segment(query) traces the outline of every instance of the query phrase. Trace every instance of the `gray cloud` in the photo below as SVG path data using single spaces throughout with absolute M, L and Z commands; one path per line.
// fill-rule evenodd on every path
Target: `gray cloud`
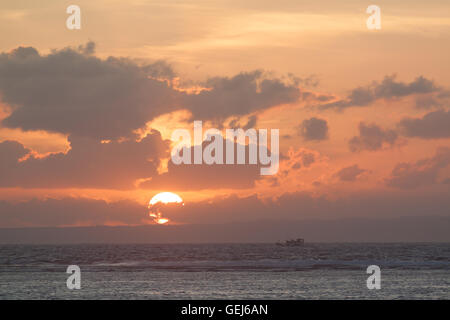
M 292 169 L 297 170 L 303 168 L 308 168 L 318 161 L 320 157 L 318 153 L 311 150 L 300 148 L 298 151 L 291 150 L 286 154 L 282 154 L 280 158 L 283 161 Z M 283 175 L 288 175 L 290 170 L 284 170 L 280 173 Z
M 231 120 L 228 124 L 228 127 L 231 128 L 241 128 L 245 130 L 252 128 L 255 128 L 258 119 L 257 115 L 251 115 L 250 117 L 249 115 L 247 122 L 243 125 L 240 124 L 240 120 L 239 118 L 235 118 Z
M 422 94 L 440 91 L 441 89 L 435 85 L 433 81 L 420 76 L 413 81 L 409 83 L 400 82 L 395 80 L 396 76 L 386 76 L 381 83 L 375 82 L 373 84 L 363 87 L 357 87 L 350 92 L 345 99 L 319 105 L 319 109 L 337 109 L 341 110 L 350 107 L 364 107 L 374 102 L 379 99 L 391 99 L 416 94 Z
M 31 151 L 16 141 L 8 141 L 0 142 L 0 187 L 47 188 L 92 188 L 115 189 L 133 189 L 137 187 L 145 189 L 169 189 L 173 191 L 230 188 L 238 189 L 254 187 L 255 181 L 261 178 L 260 164 L 220 165 L 197 164 L 187 165 L 175 165 L 169 160 L 168 167 L 168 172 L 160 174 L 157 172 L 161 159 L 169 157 L 169 140 L 163 140 L 156 130 L 139 141 L 133 140 L 102 142 L 90 138 L 69 136 L 70 150 L 66 153 L 61 152 L 48 155 L 44 157 L 36 157 Z M 249 156 L 249 147 L 245 146 L 247 164 Z M 199 147 L 191 147 L 191 156 L 194 156 L 194 149 Z M 135 185 L 140 179 L 144 180 L 139 185 Z M 235 163 L 238 158 L 235 151 Z M 204 142 L 204 147 L 210 143 Z
M 368 170 L 362 169 L 356 164 L 351 166 L 343 168 L 336 173 L 335 176 L 341 181 L 354 181 L 358 179 L 363 173 L 368 172 Z
M 257 122 L 258 119 L 256 115 L 251 115 L 253 116 L 250 116 L 246 124 L 242 127 L 245 130 L 249 130 L 247 129 L 254 128 L 256 126 Z
M 409 137 L 416 137 L 426 139 L 450 138 L 450 111 L 438 110 L 426 114 L 421 118 L 405 118 L 400 121 L 398 125 L 401 132 L 405 135 Z
M 299 125 L 298 130 L 299 135 L 303 137 L 304 139 L 309 141 L 313 140 L 319 141 L 328 139 L 329 134 L 328 132 L 329 130 L 328 125 L 326 120 L 320 119 L 315 117 L 311 117 L 313 118 L 303 120 L 303 122 Z
M 255 195 L 244 197 L 239 197 L 235 194 L 197 202 L 185 202 L 185 206 L 181 206 L 167 208 L 164 215 L 175 222 L 188 224 L 195 223 L 209 224 L 214 223 L 234 223 L 236 228 L 241 223 L 252 221 L 304 221 L 311 218 L 318 219 L 333 218 L 345 219 L 358 217 L 363 218 L 392 218 L 425 216 L 449 216 L 450 198 L 448 193 L 427 193 L 410 191 L 406 192 L 386 192 L 354 193 L 349 196 L 332 199 L 323 196 L 317 197 L 305 192 L 286 193 L 275 199 L 261 198 Z M 97 225 L 107 224 L 111 222 L 129 224 L 143 224 L 147 216 L 146 205 L 137 203 L 133 201 L 107 202 L 99 200 L 80 198 L 65 198 L 61 199 L 32 200 L 19 202 L 0 201 L 0 227 L 25 226 L 63 226 L 84 224 Z
M 86 198 L 68 198 L 59 199 L 35 199 L 13 203 L 5 201 L 0 201 L 0 225 L 4 227 L 17 226 L 62 226 L 86 224 L 91 225 L 102 225 L 110 223 L 129 224 L 143 224 L 147 216 L 146 206 L 137 203 L 129 200 L 114 202 L 109 203 L 105 201 Z
M 289 84 L 277 79 L 266 78 L 265 74 L 261 71 L 252 71 L 254 72 L 242 73 L 230 78 L 226 77 L 216 77 L 210 79 L 203 84 L 210 90 L 204 90 L 197 94 L 185 95 L 183 105 L 192 112 L 192 118 L 195 120 L 204 120 L 209 119 L 218 120 L 222 120 L 231 115 L 243 115 L 251 113 L 278 105 L 292 103 L 296 101 L 300 98 L 300 91 L 295 84 Z
M 324 196 L 317 197 L 305 192 L 286 193 L 275 199 L 264 199 L 254 196 L 240 198 L 235 195 L 186 205 L 182 214 L 173 211 L 168 217 L 187 223 L 194 223 L 200 221 L 206 223 L 235 221 L 253 221 L 259 219 L 270 219 L 278 221 L 286 220 L 314 218 L 377 217 L 426 216 L 431 214 L 436 215 L 449 216 L 448 208 L 450 204 L 450 198 L 448 192 L 443 194 L 426 194 L 418 192 L 412 195 L 410 191 L 406 193 L 397 193 L 387 192 L 353 193 L 352 195 L 331 200 Z M 211 210 L 214 210 L 214 215 L 211 215 Z
M 308 153 L 306 152 L 301 156 L 303 164 L 306 167 L 308 167 L 316 161 L 316 157 L 314 153 Z
M 450 90 L 443 88 L 439 90 L 430 94 L 425 95 L 417 97 L 415 103 L 416 108 L 421 109 L 426 109 L 445 108 L 449 106 L 450 106 Z
M 282 104 L 295 102 L 301 97 L 300 91 L 294 82 L 270 77 L 261 71 L 242 73 L 232 77 L 217 77 L 209 79 L 203 85 L 208 89 L 190 94 L 176 89 L 166 80 L 174 78 L 175 74 L 171 67 L 162 60 L 149 64 L 140 64 L 130 59 L 111 57 L 104 59 L 94 56 L 95 44 L 89 43 L 84 46 L 55 50 L 47 55 L 42 55 L 33 47 L 19 47 L 10 52 L 0 54 L 0 91 L 2 101 L 11 107 L 12 111 L 1 123 L 4 127 L 26 130 L 43 130 L 98 139 L 115 139 L 129 136 L 133 130 L 144 127 L 145 123 L 160 115 L 176 110 L 185 109 L 191 111 L 195 120 L 214 120 L 221 121 L 230 116 L 241 116 Z
M 0 89 L 2 101 L 12 107 L 12 113 L 1 122 L 3 126 L 11 128 L 20 128 L 24 130 L 42 130 L 103 139 L 116 138 L 129 135 L 131 131 L 144 126 L 147 121 L 160 114 L 168 112 L 175 109 L 176 92 L 169 87 L 166 82 L 150 78 L 154 74 L 170 76 L 170 70 L 163 71 L 160 62 L 141 66 L 128 59 L 110 57 L 103 60 L 91 55 L 93 46 L 89 44 L 77 50 L 70 48 L 54 51 L 47 55 L 40 55 L 36 49 L 29 47 L 20 47 L 9 53 L 0 53 Z
M 78 47 L 78 51 L 82 52 L 82 53 L 87 55 L 94 54 L 95 52 L 96 46 L 94 42 L 93 41 L 89 41 L 84 45 L 79 45 Z
M 69 137 L 71 149 L 66 153 L 56 153 L 43 157 L 36 157 L 20 144 L 12 141 L 0 142 L 0 187 L 55 188 L 75 188 L 79 187 L 88 188 L 127 189 L 133 188 L 136 180 L 142 178 L 148 178 L 157 175 L 157 169 L 160 163 L 160 159 L 169 155 L 169 142 L 162 139 L 158 131 L 154 131 L 138 142 L 133 140 L 117 142 L 103 143 L 89 138 Z M 27 155 L 21 162 L 18 160 Z
M 183 190 L 219 189 L 226 188 L 240 189 L 254 187 L 255 181 L 261 179 L 260 169 L 262 165 L 256 164 L 249 164 L 249 145 L 245 146 L 245 164 L 233 165 L 229 164 L 225 164 L 226 154 L 226 145 L 223 141 L 223 164 L 182 164 L 176 165 L 171 161 L 168 162 L 168 171 L 140 184 L 139 187 L 146 189 L 164 188 L 176 191 Z M 199 149 L 201 146 L 190 146 L 191 163 L 194 163 L 194 157 L 195 149 Z M 237 143 L 235 143 L 234 163 L 237 163 Z M 208 146 L 211 142 L 203 142 L 202 147 Z M 182 152 L 186 152 L 186 147 Z
M 375 124 L 367 124 L 363 122 L 360 122 L 359 127 L 359 136 L 354 136 L 349 142 L 349 147 L 352 152 L 359 152 L 364 150 L 375 151 L 381 149 L 385 143 L 392 146 L 396 143 L 398 137 L 397 133 L 393 130 L 385 130 Z
M 411 189 L 423 186 L 435 184 L 439 182 L 439 174 L 442 169 L 448 167 L 450 164 L 450 148 L 446 147 L 442 147 L 438 149 L 433 157 L 420 160 L 414 163 L 401 163 L 395 166 L 391 174 L 391 176 L 386 179 L 386 184 L 389 186 L 404 189 Z
M 434 107 L 440 107 L 442 106 L 442 102 L 441 102 L 434 96 L 425 96 L 423 97 L 419 97 L 415 100 L 415 104 L 416 108 L 421 109 L 430 109 Z

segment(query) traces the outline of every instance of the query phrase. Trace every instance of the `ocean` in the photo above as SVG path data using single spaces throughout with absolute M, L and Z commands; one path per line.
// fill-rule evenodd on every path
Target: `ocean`
M 0 299 L 450 299 L 450 243 L 388 243 L 308 243 L 303 247 L 282 247 L 270 244 L 156 244 L 116 245 L 112 244 L 78 245 L 0 245 Z M 66 281 L 69 276 L 66 272 L 68 265 L 78 265 L 81 271 L 81 289 L 68 290 Z M 381 288 L 369 290 L 366 281 L 370 275 L 365 271 L 370 264 L 380 266 Z

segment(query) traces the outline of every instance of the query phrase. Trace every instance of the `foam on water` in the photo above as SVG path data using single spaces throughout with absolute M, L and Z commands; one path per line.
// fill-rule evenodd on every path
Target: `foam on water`
M 450 244 L 307 244 L 303 247 L 286 248 L 268 244 L 242 244 L 196 245 L 96 245 L 32 246 L 14 245 L 0 246 L 0 299 L 324 299 L 450 299 Z M 72 263 L 81 267 L 81 290 L 68 290 L 66 286 L 66 267 Z M 381 267 L 381 290 L 368 290 L 366 284 L 367 276 L 366 267 L 374 263 Z
M 450 244 L 350 244 L 308 244 L 303 247 L 279 247 L 272 244 L 227 244 L 205 245 L 182 244 L 178 245 L 94 245 L 40 246 L 9 245 L 0 246 L 0 271 L 5 272 L 19 269 L 33 271 L 56 269 L 71 264 L 76 264 L 92 271 L 103 271 L 107 270 L 126 271 L 149 269 L 175 271 L 239 271 L 243 270 L 266 271 L 294 271 L 324 269 L 349 270 L 358 270 L 374 263 L 385 269 L 407 269 L 450 270 Z

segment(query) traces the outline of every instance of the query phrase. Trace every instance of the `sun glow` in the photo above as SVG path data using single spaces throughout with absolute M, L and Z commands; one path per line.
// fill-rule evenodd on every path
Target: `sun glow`
M 179 195 L 169 192 L 163 192 L 156 195 L 150 200 L 149 205 L 150 206 L 152 206 L 160 202 L 161 203 L 165 204 L 170 203 L 183 203 L 183 201 Z
M 169 219 L 165 218 L 158 218 L 156 221 L 156 223 L 161 224 L 165 224 L 169 222 Z
M 155 223 L 160 224 L 166 224 L 170 221 L 168 218 L 162 217 L 162 213 L 161 211 L 165 205 L 174 204 L 179 205 L 184 205 L 182 198 L 176 194 L 169 192 L 163 192 L 154 196 L 150 201 L 148 206 L 149 212 L 149 217 L 151 217 Z

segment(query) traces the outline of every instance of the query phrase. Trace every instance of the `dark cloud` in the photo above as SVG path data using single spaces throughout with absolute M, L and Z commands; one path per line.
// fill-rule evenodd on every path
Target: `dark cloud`
M 436 107 L 440 107 L 443 105 L 442 104 L 436 97 L 432 96 L 425 96 L 423 97 L 418 97 L 415 102 L 415 104 L 416 108 L 421 109 L 430 109 Z
M 287 154 L 281 156 L 281 160 L 286 163 L 286 167 L 296 170 L 303 168 L 308 168 L 320 160 L 320 155 L 318 152 L 308 149 L 300 148 L 297 150 L 292 150 L 294 149 L 289 150 Z M 285 175 L 289 174 L 289 171 L 284 170 L 281 174 Z
M 305 192 L 286 193 L 276 199 L 261 198 L 255 195 L 244 197 L 239 197 L 235 194 L 224 197 L 219 197 L 197 202 L 185 202 L 185 206 L 169 207 L 165 212 L 165 216 L 178 223 L 194 224 L 233 223 L 236 228 L 242 223 L 256 221 L 304 221 L 311 218 L 318 219 L 333 218 L 331 219 L 365 218 L 369 217 L 373 219 L 427 216 L 449 216 L 450 198 L 448 192 L 442 194 L 407 191 L 403 192 L 386 192 L 354 193 L 348 196 L 332 199 L 322 196 L 317 197 Z M 147 212 L 146 205 L 130 201 L 110 202 L 81 198 L 66 198 L 62 199 L 33 200 L 16 202 L 0 201 L 0 227 L 27 226 L 101 225 L 114 223 L 133 224 L 143 224 L 147 222 Z
M 170 70 L 162 71 L 161 63 L 140 65 L 128 59 L 110 57 L 104 60 L 91 55 L 93 48 L 89 42 L 85 47 L 77 49 L 68 48 L 53 51 L 47 55 L 40 55 L 35 48 L 21 46 L 10 53 L 0 53 L 0 89 L 2 101 L 12 107 L 12 113 L 1 122 L 3 126 L 11 128 L 20 128 L 24 130 L 41 130 L 104 139 L 112 139 L 129 135 L 132 130 L 143 127 L 145 123 L 156 116 L 175 109 L 177 96 L 177 92 L 171 89 L 166 82 L 153 79 L 151 75 L 166 73 L 170 76 Z
M 145 189 L 169 189 L 173 191 L 198 190 L 211 189 L 241 189 L 250 188 L 254 186 L 255 181 L 261 178 L 258 165 L 227 165 L 225 164 L 221 165 L 215 164 L 209 165 L 207 164 L 175 165 L 169 160 L 168 172 L 162 174 L 140 184 L 139 187 Z
M 291 167 L 293 169 L 299 169 L 303 166 L 302 165 L 301 161 L 296 161 L 298 162 L 293 163 Z
M 298 130 L 299 135 L 301 136 L 306 140 L 312 141 L 316 140 L 317 141 L 324 140 L 328 139 L 329 133 L 328 135 L 329 128 L 326 120 L 320 119 L 315 117 L 311 117 L 313 118 L 303 120 L 303 122 L 299 125 Z
M 23 145 L 15 141 L 4 141 L 0 143 L 0 171 L 2 167 L 4 170 L 3 174 L 7 174 L 8 169 L 12 168 L 16 165 L 18 160 L 27 155 L 31 150 L 26 149 Z M 4 176 L 2 174 L 2 180 L 4 180 Z
M 306 87 L 317 87 L 320 81 L 316 75 L 311 75 L 304 77 L 299 77 L 294 74 L 290 73 L 288 73 L 287 76 L 294 84 L 298 85 L 302 85 Z
M 426 114 L 421 118 L 405 118 L 399 122 L 398 126 L 401 132 L 405 135 L 409 137 L 416 137 L 426 139 L 450 138 L 450 111 L 438 110 Z
M 374 92 L 376 98 L 386 98 L 386 99 L 405 96 L 413 94 L 421 94 L 433 92 L 438 91 L 439 89 L 432 80 L 427 79 L 422 76 L 417 77 L 413 82 L 407 83 L 399 82 L 395 80 L 396 76 L 386 76 L 381 83 L 374 86 Z
M 16 141 L 5 141 L 0 143 L 0 187 L 49 188 L 92 188 L 115 189 L 132 189 L 136 187 L 148 189 L 192 190 L 229 188 L 240 189 L 253 187 L 256 180 L 261 179 L 260 164 L 249 164 L 249 145 L 245 146 L 245 164 L 214 164 L 210 165 L 204 164 L 176 165 L 169 161 L 168 166 L 168 172 L 159 175 L 157 171 L 162 159 L 169 157 L 169 141 L 163 140 L 156 130 L 139 141 L 132 140 L 101 142 L 93 139 L 82 137 L 69 137 L 70 149 L 67 153 L 59 152 L 42 157 L 38 157 L 31 151 Z M 305 166 L 314 161 L 314 155 L 305 154 Z M 194 149 L 200 147 L 191 147 L 191 156 L 193 164 Z M 237 148 L 235 144 L 235 163 L 237 163 Z M 226 157 L 226 144 L 224 143 L 224 157 Z M 204 142 L 203 147 L 207 146 L 210 142 Z M 140 179 L 144 181 L 136 185 Z
M 292 103 L 296 101 L 300 98 L 300 90 L 293 84 L 286 83 L 279 79 L 267 78 L 262 71 L 253 71 L 255 72 L 241 73 L 231 78 L 225 77 L 219 77 L 211 78 L 203 84 L 209 90 L 204 90 L 197 94 L 187 95 L 184 98 L 183 105 L 192 112 L 192 120 L 205 120 L 209 119 L 222 120 L 232 115 L 243 115 L 251 113 L 278 105 Z
M 391 174 L 391 176 L 386 179 L 386 184 L 389 186 L 404 189 L 411 189 L 423 186 L 439 183 L 439 172 L 450 165 L 450 148 L 446 147 L 443 147 L 438 149 L 433 157 L 420 160 L 414 163 L 401 163 L 395 166 Z
M 319 106 L 320 109 L 339 109 L 341 110 L 350 107 L 363 107 L 368 105 L 379 99 L 391 99 L 416 94 L 422 94 L 434 92 L 441 90 L 432 80 L 427 79 L 422 76 L 417 77 L 415 80 L 409 83 L 400 82 L 395 80 L 396 76 L 386 76 L 381 83 L 375 82 L 373 84 L 363 87 L 358 87 L 352 90 L 345 99 L 343 99 L 328 103 Z
M 226 154 L 226 145 L 223 141 L 223 164 L 194 164 L 194 157 L 195 149 L 200 149 L 200 146 L 190 147 L 191 161 L 192 164 L 174 164 L 170 159 L 168 163 L 168 171 L 162 174 L 140 184 L 139 187 L 146 189 L 168 189 L 176 191 L 185 190 L 220 189 L 224 188 L 237 189 L 250 188 L 254 186 L 256 180 L 260 179 L 261 175 L 260 171 L 261 165 L 257 164 L 249 164 L 249 145 L 245 146 L 245 164 L 237 164 L 237 144 L 235 144 L 234 161 L 235 164 L 225 164 Z M 203 149 L 212 142 L 203 142 L 202 147 Z M 185 147 L 182 152 L 187 152 Z
M 95 225 L 103 225 L 111 223 L 118 224 L 143 224 L 147 218 L 147 211 L 146 206 L 137 203 L 133 201 L 127 200 L 109 203 L 105 201 L 86 198 L 64 198 L 62 199 L 35 199 L 13 203 L 5 201 L 0 201 L 0 225 L 4 227 L 17 226 L 44 226 Z
M 258 118 L 257 115 L 252 115 L 250 116 L 249 116 L 246 123 L 242 125 L 240 124 L 240 120 L 239 118 L 235 118 L 231 120 L 228 124 L 228 128 L 241 128 L 245 130 L 252 128 L 255 128 Z
M 77 50 L 84 54 L 89 55 L 93 54 L 95 53 L 96 45 L 93 41 L 89 41 L 84 45 L 79 45 Z
M 368 172 L 368 170 L 362 169 L 356 164 L 351 166 L 343 168 L 336 173 L 335 176 L 341 181 L 354 181 L 358 179 L 363 173 Z
M 206 89 L 196 93 L 188 93 L 174 88 L 169 80 L 175 77 L 173 69 L 162 60 L 149 64 L 141 64 L 131 59 L 111 57 L 104 59 L 94 56 L 95 44 L 90 42 L 84 46 L 54 50 L 49 55 L 42 55 L 33 47 L 19 47 L 10 52 L 0 54 L 0 91 L 2 101 L 12 108 L 12 112 L 1 122 L 4 127 L 26 130 L 43 130 L 98 139 L 115 139 L 129 136 L 133 130 L 141 128 L 149 121 L 158 116 L 176 110 L 186 109 L 192 112 L 193 119 L 221 121 L 230 116 L 242 116 L 275 106 L 297 101 L 301 96 L 299 88 L 292 80 L 283 80 L 271 77 L 260 71 L 241 73 L 232 77 L 214 77 L 202 84 Z M 256 118 L 251 116 L 249 126 L 255 122 Z
M 316 197 L 306 192 L 285 193 L 276 199 L 268 199 L 251 196 L 242 198 L 235 195 L 213 199 L 208 201 L 186 204 L 182 213 L 174 212 L 168 216 L 172 219 L 187 223 L 194 223 L 200 221 L 206 223 L 248 221 L 270 219 L 278 221 L 298 219 L 316 218 L 375 217 L 427 216 L 431 214 L 445 216 L 449 215 L 450 198 L 448 193 L 442 194 L 430 194 L 418 193 L 413 196 L 409 193 L 399 193 L 385 192 L 355 193 L 351 195 L 333 200 L 323 196 Z M 210 215 L 213 210 L 214 215 Z
M 119 142 L 115 141 L 104 143 L 89 138 L 69 137 L 70 149 L 67 153 L 56 153 L 41 157 L 37 157 L 19 143 L 8 141 L 0 143 L 0 187 L 55 188 L 75 188 L 79 187 L 86 188 L 126 189 L 134 188 L 135 180 L 142 178 L 148 178 L 157 175 L 157 169 L 160 163 L 160 159 L 169 155 L 169 142 L 162 139 L 158 131 L 154 131 L 140 141 L 128 140 Z M 18 161 L 26 155 L 28 156 L 20 161 Z
M 251 115 L 253 116 L 250 116 L 247 122 L 242 128 L 245 130 L 247 130 L 251 128 L 255 128 L 256 124 L 258 119 L 256 115 Z
M 375 124 L 367 124 L 363 122 L 360 122 L 359 127 L 359 136 L 354 136 L 349 142 L 349 147 L 352 152 L 359 152 L 364 150 L 375 151 L 381 149 L 385 143 L 386 144 L 393 146 L 396 142 L 398 138 L 398 134 L 393 130 L 385 130 Z
M 309 153 L 305 152 L 307 153 L 302 154 L 301 158 L 302 158 L 303 165 L 306 167 L 308 167 L 316 161 L 316 155 L 313 153 Z

